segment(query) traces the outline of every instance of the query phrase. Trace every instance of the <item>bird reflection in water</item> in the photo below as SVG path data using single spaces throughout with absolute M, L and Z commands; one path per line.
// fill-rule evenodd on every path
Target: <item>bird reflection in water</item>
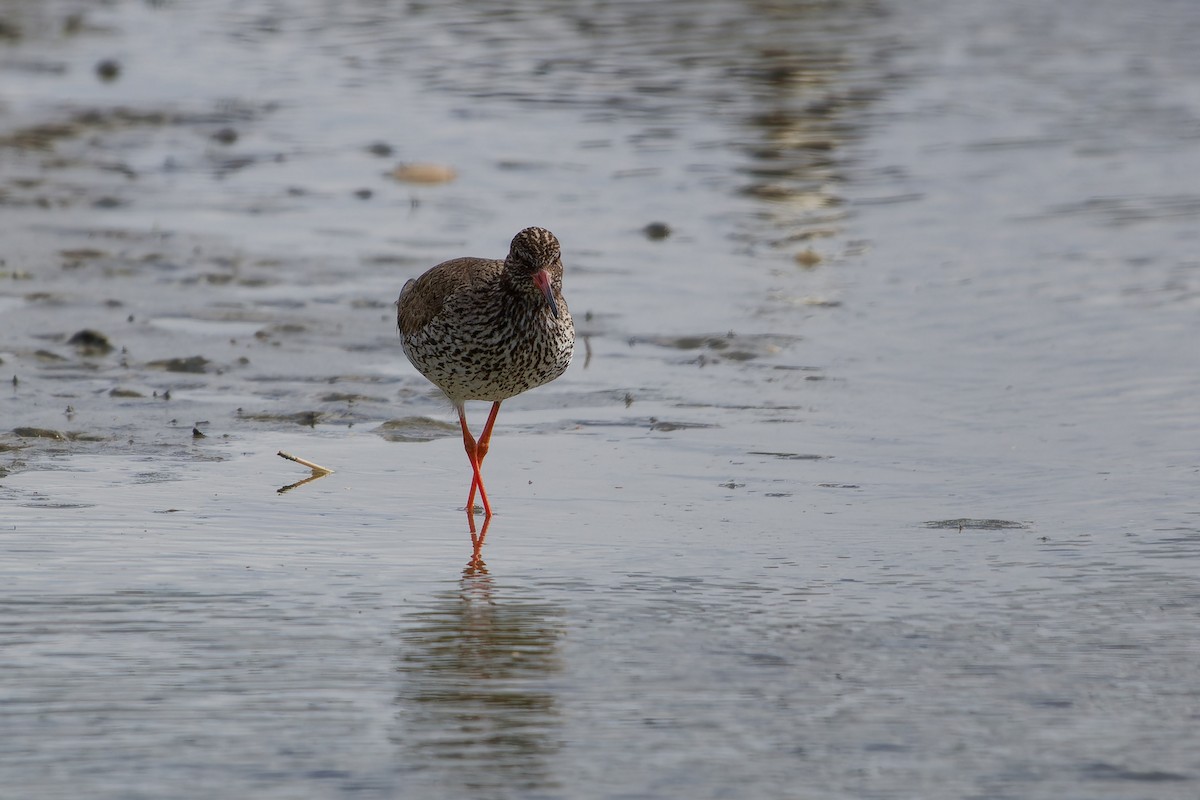
M 400 681 L 395 697 L 397 758 L 415 783 L 426 781 L 438 788 L 438 796 L 480 796 L 502 785 L 508 793 L 542 792 L 558 788 L 551 765 L 560 747 L 560 713 L 550 684 L 563 669 L 558 649 L 562 609 L 530 595 L 522 586 L 499 583 L 487 571 L 477 553 L 487 528 L 472 536 L 476 551 L 457 583 L 432 597 L 424 606 L 402 620 L 398 638 L 400 650 L 397 671 Z

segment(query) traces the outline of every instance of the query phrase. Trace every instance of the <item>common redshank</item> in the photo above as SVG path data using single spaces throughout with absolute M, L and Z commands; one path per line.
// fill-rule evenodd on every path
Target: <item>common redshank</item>
M 397 302 L 397 321 L 404 350 L 411 363 L 449 398 L 458 413 L 466 453 L 474 473 L 466 509 L 471 515 L 477 489 L 487 518 L 493 516 L 480 471 L 502 401 L 558 378 L 569 366 L 574 346 L 574 325 L 562 292 L 563 267 L 558 239 L 547 229 L 532 227 L 520 231 L 513 239 L 506 259 L 459 258 L 441 263 L 404 285 Z M 493 405 L 478 441 L 471 435 L 464 410 L 467 400 L 489 401 Z

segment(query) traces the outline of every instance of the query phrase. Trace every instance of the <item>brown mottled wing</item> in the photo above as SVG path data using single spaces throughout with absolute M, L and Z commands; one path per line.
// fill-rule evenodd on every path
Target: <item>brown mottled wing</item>
M 458 258 L 437 265 L 419 277 L 408 281 L 403 287 L 398 300 L 397 322 L 402 336 L 409 337 L 421 331 L 442 309 L 447 300 L 455 294 L 469 288 L 479 277 L 481 273 L 491 272 L 498 265 L 503 263 L 475 258 Z
M 410 337 L 421 329 L 440 311 L 442 304 L 441 297 L 431 296 L 427 283 L 423 285 L 418 279 L 410 279 L 403 287 L 397 302 L 397 325 L 403 337 Z

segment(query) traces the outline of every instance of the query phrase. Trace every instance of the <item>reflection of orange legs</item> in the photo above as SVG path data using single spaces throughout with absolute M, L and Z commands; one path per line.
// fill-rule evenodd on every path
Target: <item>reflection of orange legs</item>
M 490 521 L 490 517 L 485 517 L 482 527 L 477 535 L 476 531 L 474 517 L 468 508 L 468 517 L 472 547 L 472 555 L 464 571 L 464 575 L 487 574 L 487 569 L 482 557 L 482 549 Z
M 486 498 L 480 472 L 480 468 L 489 448 L 491 435 L 501 402 L 496 400 L 493 405 L 486 423 L 478 440 L 470 439 L 470 445 L 467 444 L 470 435 L 467 429 L 464 412 L 460 409 L 460 420 L 464 433 L 464 443 L 467 447 L 468 456 L 472 461 L 474 475 L 467 505 L 468 512 L 473 506 L 475 492 L 478 487 L 485 511 L 485 517 L 491 517 L 490 507 Z
M 473 516 L 473 506 L 476 488 L 478 489 L 486 517 L 490 517 L 492 514 L 480 473 L 479 445 L 468 429 L 464 410 L 460 405 L 458 412 L 463 435 L 464 447 L 472 468 L 473 476 L 468 502 L 466 508 L 469 516 Z

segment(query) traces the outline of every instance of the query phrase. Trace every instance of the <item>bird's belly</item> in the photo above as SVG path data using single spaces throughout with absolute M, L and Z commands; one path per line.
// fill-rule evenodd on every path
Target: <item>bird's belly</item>
M 560 376 L 568 367 L 572 356 L 574 337 L 572 328 L 549 330 L 550 335 L 533 338 L 515 337 L 484 337 L 463 335 L 461 331 L 451 333 L 428 330 L 403 339 L 403 348 L 410 361 L 425 377 L 440 388 L 452 401 L 460 402 L 468 400 L 501 401 L 551 381 Z

